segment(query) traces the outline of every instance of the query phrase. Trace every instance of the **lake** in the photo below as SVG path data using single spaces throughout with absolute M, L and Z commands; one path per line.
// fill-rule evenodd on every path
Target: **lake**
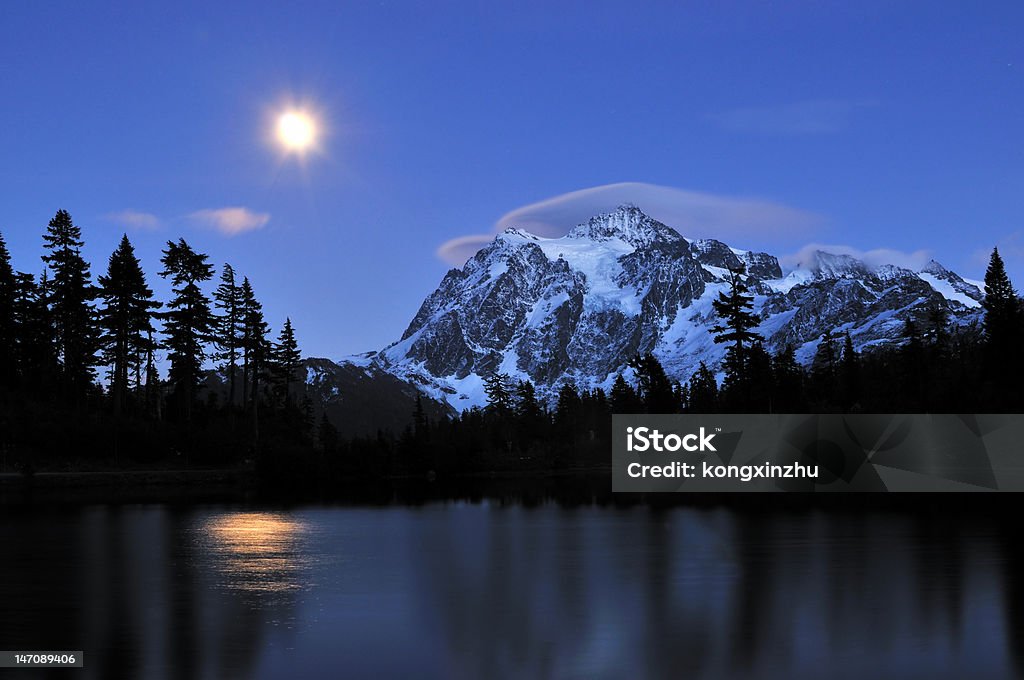
M 239 504 L 196 506 L 157 505 L 7 506 L 0 520 L 2 617 L 0 649 L 85 650 L 85 670 L 0 672 L 4 678 L 612 678 L 1004 678 L 1024 670 L 1024 565 L 1014 524 L 991 522 L 985 512 L 881 510 L 666 508 L 514 503 L 480 500 L 384 506 L 256 507 Z

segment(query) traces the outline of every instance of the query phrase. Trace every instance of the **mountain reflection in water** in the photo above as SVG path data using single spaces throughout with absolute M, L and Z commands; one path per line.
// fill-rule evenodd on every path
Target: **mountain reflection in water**
M 80 678 L 406 678 L 904 678 L 1011 678 L 1021 670 L 1024 612 L 1021 553 L 1013 523 L 995 523 L 984 513 L 769 511 L 754 513 L 722 509 L 668 509 L 499 505 L 487 502 L 434 503 L 416 507 L 327 507 L 269 511 L 234 508 L 183 509 L 166 506 L 89 507 L 49 511 L 13 509 L 0 518 L 0 538 L 7 554 L 0 564 L 0 594 L 5 604 L 0 631 L 4 649 L 85 649 L 86 669 L 74 673 Z M 51 677 L 39 670 L 20 677 Z

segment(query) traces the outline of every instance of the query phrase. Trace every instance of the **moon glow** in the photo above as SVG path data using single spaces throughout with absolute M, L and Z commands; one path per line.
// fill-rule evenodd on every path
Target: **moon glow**
M 289 151 L 301 152 L 310 148 L 315 141 L 316 127 L 312 118 L 306 113 L 299 111 L 289 111 L 279 117 L 277 123 L 277 136 L 282 145 Z

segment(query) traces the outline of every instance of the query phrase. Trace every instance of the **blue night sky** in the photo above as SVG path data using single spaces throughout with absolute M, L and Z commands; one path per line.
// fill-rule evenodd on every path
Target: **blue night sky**
M 157 276 L 160 248 L 178 237 L 250 277 L 275 332 L 289 315 L 307 354 L 333 357 L 382 347 L 397 338 L 449 266 L 514 210 L 571 192 L 622 182 L 644 183 L 614 189 L 642 207 L 653 190 L 665 210 L 694 226 L 686 236 L 717 236 L 734 246 L 794 254 L 812 242 L 861 250 L 890 249 L 901 264 L 932 256 L 967 277 L 981 278 L 990 248 L 999 244 L 1018 287 L 1024 280 L 1024 2 L 749 2 L 673 3 L 589 2 L 451 3 L 5 3 L 0 10 L 0 227 L 20 271 L 40 272 L 41 234 L 58 207 L 68 209 L 84 233 L 95 277 L 126 230 L 163 300 L 167 289 Z M 285 153 L 273 137 L 276 117 L 293 106 L 313 113 L 322 133 L 305 156 Z M 552 213 L 550 221 L 600 208 L 600 190 L 570 197 L 572 210 Z M 572 225 L 548 224 L 552 235 Z

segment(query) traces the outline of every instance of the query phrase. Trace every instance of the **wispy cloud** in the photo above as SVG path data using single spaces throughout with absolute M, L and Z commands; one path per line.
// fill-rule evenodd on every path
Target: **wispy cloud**
M 495 223 L 492 233 L 460 236 L 441 245 L 437 250 L 437 256 L 450 264 L 459 265 L 505 228 L 515 227 L 543 237 L 559 237 L 565 235 L 571 228 L 595 215 L 608 212 L 625 203 L 634 204 L 650 216 L 674 228 L 683 235 L 694 238 L 714 238 L 725 241 L 742 241 L 749 238 L 775 235 L 790 238 L 795 235 L 806 234 L 825 223 L 825 217 L 765 199 L 727 196 L 636 182 L 627 182 L 599 186 L 568 193 L 522 207 L 505 214 Z
M 460 265 L 464 263 L 488 243 L 494 239 L 495 234 L 477 234 L 458 237 L 443 243 L 436 251 L 436 256 L 443 261 L 453 265 Z
M 822 251 L 828 253 L 853 256 L 871 267 L 875 267 L 885 264 L 894 265 L 915 271 L 919 271 L 931 260 L 933 255 L 932 251 L 923 249 L 911 252 L 907 252 L 888 248 L 879 248 L 868 250 L 863 250 L 847 245 L 830 245 L 815 243 L 807 244 L 797 252 L 779 257 L 780 265 L 787 271 L 794 269 L 813 260 L 813 256 L 816 251 Z
M 225 208 L 199 210 L 189 215 L 189 219 L 204 226 L 215 229 L 227 236 L 234 236 L 242 233 L 259 229 L 266 225 L 270 219 L 270 214 L 252 211 L 244 207 L 223 207 Z
M 108 214 L 104 216 L 108 221 L 134 229 L 151 231 L 159 229 L 161 225 L 160 219 L 155 215 L 148 213 L 130 209 L 126 209 L 121 211 Z
M 772 106 L 740 108 L 709 115 L 710 119 L 724 129 L 737 133 L 783 136 L 807 136 L 837 133 L 849 127 L 857 111 L 875 106 L 875 102 L 864 100 L 819 99 L 802 101 Z

